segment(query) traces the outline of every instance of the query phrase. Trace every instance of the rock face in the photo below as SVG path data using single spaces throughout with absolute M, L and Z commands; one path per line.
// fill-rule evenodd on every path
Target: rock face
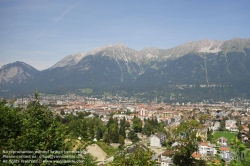
M 56 63 L 56 64 L 51 67 L 51 69 L 59 67 L 68 67 L 76 65 L 86 54 L 87 53 L 83 53 L 82 52 L 78 53 L 67 56 L 60 61 Z
M 17 61 L 13 63 L 5 65 L 0 69 L 0 84 L 4 84 L 8 83 L 9 84 L 16 83 L 20 83 L 24 82 L 28 79 L 33 77 L 33 76 L 39 72 L 39 71 L 32 67 L 32 66 L 25 64 L 27 63 Z
M 221 91 L 220 95 L 237 96 L 241 95 L 250 97 L 250 93 L 242 88 L 248 88 L 250 80 L 250 39 L 241 39 L 237 38 L 231 40 L 223 41 L 201 40 L 203 41 L 188 42 L 180 46 L 169 49 L 146 48 L 140 51 L 135 50 L 122 44 L 111 45 L 101 48 L 96 49 L 87 53 L 79 53 L 70 55 L 66 57 L 47 70 L 39 71 L 28 65 L 22 62 L 17 62 L 3 66 L 0 70 L 0 95 L 20 94 L 34 92 L 36 89 L 42 92 L 53 93 L 78 92 L 84 89 L 91 89 L 93 93 L 113 92 L 122 91 L 131 94 L 135 94 L 143 92 L 154 92 L 159 90 L 167 96 L 173 96 L 173 92 L 176 91 L 176 87 L 181 87 L 187 96 L 194 92 L 194 89 L 183 88 L 183 86 L 194 87 L 220 87 Z M 197 93 L 204 94 L 208 93 L 212 96 L 216 96 L 217 91 L 206 91 L 196 88 Z M 179 96 L 182 96 L 184 92 L 180 92 Z

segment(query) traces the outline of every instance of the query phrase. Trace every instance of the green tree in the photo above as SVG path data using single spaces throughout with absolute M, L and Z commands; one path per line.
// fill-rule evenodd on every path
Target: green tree
M 160 122 L 159 124 L 158 122 L 157 128 L 157 132 L 161 132 L 166 133 L 166 131 L 164 127 L 165 127 L 165 123 L 164 122 Z
M 153 133 L 153 127 L 147 122 L 146 121 L 142 131 L 143 134 L 149 136 Z
M 207 134 L 207 141 L 212 142 L 213 142 L 213 130 L 211 128 L 211 131 L 208 127 Z
M 113 166 L 156 166 L 156 162 L 151 160 L 153 153 L 148 149 L 143 148 L 139 147 L 137 147 L 134 153 L 129 153 L 126 151 L 121 151 L 113 157 L 115 158 L 111 164 Z
M 241 159 L 241 155 L 246 149 L 245 145 L 236 137 L 238 136 L 236 136 L 232 139 L 230 140 L 232 140 L 231 145 L 231 150 L 234 154 L 235 157 L 233 161 L 230 162 L 230 165 L 235 165 L 239 166 L 237 165 L 241 166 L 241 165 L 243 166 Z
M 119 135 L 118 126 L 116 124 L 112 124 L 110 127 L 110 133 L 111 141 L 114 143 L 118 143 L 119 141 Z
M 202 114 L 199 118 L 200 123 L 203 124 L 207 121 L 206 120 L 210 119 L 209 118 L 207 114 Z
M 101 128 L 99 126 L 96 133 L 96 139 L 99 140 L 103 138 L 103 132 Z
M 133 123 L 133 127 L 132 125 L 134 131 L 137 133 L 142 131 L 142 122 L 140 118 L 134 116 L 133 120 L 132 118 Z
M 182 124 L 181 124 L 176 128 L 173 131 L 174 140 L 179 144 L 177 148 L 173 157 L 173 163 L 176 165 L 180 165 L 191 166 L 195 165 L 196 161 L 192 156 L 192 154 L 198 150 L 198 143 L 196 137 L 197 131 L 199 128 L 199 122 L 195 120 L 189 120 Z
M 127 121 L 126 120 L 125 125 L 125 126 L 127 130 L 130 126 L 130 123 Z
M 60 113 L 61 115 L 65 115 L 65 114 L 64 110 L 61 110 Z
M 124 137 L 120 135 L 119 138 L 119 143 L 120 145 L 124 145 L 125 141 L 124 143 Z
M 109 119 L 109 120 L 106 126 L 108 127 L 106 128 L 109 128 L 111 124 L 115 123 L 114 118 L 113 120 L 113 116 L 112 115 Z
M 103 141 L 107 144 L 110 144 L 111 141 L 110 136 L 108 132 L 105 132 L 103 137 Z
M 95 138 L 95 127 L 93 119 L 89 120 L 88 121 L 88 138 L 92 140 Z
M 120 126 L 119 131 L 119 135 L 123 136 L 123 138 L 126 138 L 126 133 L 125 124 L 126 122 L 125 117 L 121 120 L 120 121 Z
M 12 108 L 12 106 L 7 107 L 5 101 L 0 101 L 0 120 L 1 124 L 0 131 L 0 140 L 1 154 L 2 150 L 21 151 L 66 151 L 70 150 L 70 145 L 65 141 L 68 135 L 67 131 L 67 127 L 59 122 L 53 114 L 47 107 L 40 104 L 38 98 L 38 94 L 36 94 L 36 100 L 28 104 L 27 108 L 20 111 L 20 108 L 16 109 Z M 84 156 L 87 158 L 83 158 L 84 162 L 88 163 L 88 165 L 95 165 L 92 158 L 87 154 Z M 73 165 L 71 164 L 59 164 L 62 165 Z M 57 164 L 50 164 L 53 165 L 59 165 Z M 57 155 L 63 155 L 62 153 Z M 39 165 L 44 165 L 42 164 L 36 164 Z
M 66 126 L 68 126 L 68 130 L 70 133 L 74 138 L 78 138 L 79 136 L 85 139 L 85 141 L 88 137 L 88 134 L 86 128 L 87 130 L 87 120 L 85 119 L 75 119 L 71 121 L 70 121 L 68 125 Z
M 132 130 L 128 133 L 128 138 L 133 142 L 138 142 L 139 140 L 139 138 L 136 133 Z
M 9 140 L 10 139 L 14 139 L 21 134 L 21 130 L 20 129 L 22 125 L 22 120 L 21 116 L 22 116 L 19 112 L 20 108 L 18 109 L 14 109 L 13 110 L 12 105 L 7 106 L 7 102 L 4 100 L 2 101 L 0 101 L 0 125 L 1 123 L 0 132 L 0 145 L 2 146 L 1 148 L 6 145 Z

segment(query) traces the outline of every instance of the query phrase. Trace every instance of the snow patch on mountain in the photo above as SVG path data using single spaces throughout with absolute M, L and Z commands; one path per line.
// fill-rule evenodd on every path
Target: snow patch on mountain
M 206 47 L 200 48 L 201 49 L 197 52 L 211 53 L 216 53 L 221 51 L 222 50 L 218 47 L 213 49 L 211 49 L 211 46 Z

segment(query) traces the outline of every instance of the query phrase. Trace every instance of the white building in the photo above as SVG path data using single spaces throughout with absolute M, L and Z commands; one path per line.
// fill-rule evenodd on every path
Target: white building
M 213 128 L 213 130 L 219 130 L 220 126 L 220 122 L 215 122 Z
M 231 131 L 236 131 L 237 133 L 238 129 L 236 125 L 236 121 L 234 120 L 226 120 L 225 123 L 225 128 Z
M 161 147 L 164 140 L 165 142 L 166 138 L 166 135 L 163 133 L 159 133 L 155 135 L 151 135 L 150 138 L 150 146 Z
M 142 117 L 147 116 L 148 116 L 148 111 L 144 108 L 143 108 L 139 111 L 138 115 L 139 113 L 139 116 L 144 116 Z
M 210 142 L 201 142 L 199 145 L 199 150 L 198 150 L 200 154 L 202 154 L 204 156 L 210 155 L 213 156 L 217 153 L 217 151 L 214 146 L 215 145 L 208 143 Z
M 231 161 L 233 158 L 232 153 L 231 155 L 229 147 L 220 147 L 219 150 L 221 151 L 220 154 L 221 158 L 226 161 Z
M 223 146 L 227 146 L 228 142 L 228 139 L 222 136 L 223 137 L 219 137 L 217 140 L 217 143 Z
M 158 159 L 159 157 L 159 161 L 161 164 L 161 166 L 173 166 L 174 165 L 172 159 L 172 157 L 171 157 L 174 153 L 174 152 L 170 150 L 167 150 L 164 152 L 160 155 L 159 155 Z

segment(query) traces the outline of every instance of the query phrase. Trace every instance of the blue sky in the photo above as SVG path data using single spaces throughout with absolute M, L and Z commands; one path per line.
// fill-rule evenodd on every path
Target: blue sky
M 166 49 L 183 44 L 188 41 L 195 41 L 204 39 L 221 40 L 228 40 L 236 37 L 243 38 L 250 38 L 250 0 L 211 0 L 207 1 L 195 0 L 94 0 L 0 0 L 0 66 L 17 61 L 22 61 L 40 70 L 47 69 L 66 56 L 78 52 L 88 52 L 98 47 L 103 47 L 110 44 L 122 43 L 136 50 L 140 50 L 146 47 L 153 47 Z

